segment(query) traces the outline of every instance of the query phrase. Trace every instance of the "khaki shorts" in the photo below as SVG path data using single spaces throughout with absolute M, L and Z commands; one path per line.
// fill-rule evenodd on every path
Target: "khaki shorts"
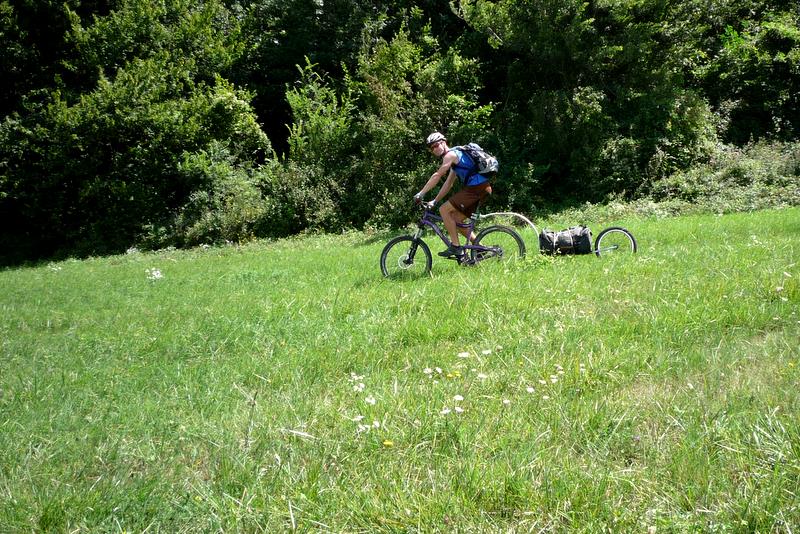
M 479 203 L 492 192 L 491 186 L 488 181 L 478 185 L 465 187 L 448 199 L 452 206 L 466 217 L 470 217 L 475 211 Z

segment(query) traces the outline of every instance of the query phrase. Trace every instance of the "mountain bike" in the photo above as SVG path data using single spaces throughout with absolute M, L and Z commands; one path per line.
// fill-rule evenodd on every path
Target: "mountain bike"
M 423 212 L 417 224 L 416 234 L 395 237 L 386 244 L 380 256 L 380 267 L 384 276 L 394 278 L 414 277 L 431 272 L 433 258 L 429 245 L 422 239 L 427 228 L 432 230 L 447 248 L 453 245 L 447 235 L 439 226 L 443 219 L 426 206 L 421 204 Z M 493 225 L 480 230 L 472 242 L 468 241 L 462 248 L 462 253 L 450 258 L 465 266 L 474 265 L 486 261 L 511 261 L 524 257 L 526 252 L 525 243 L 519 234 L 512 228 L 500 225 Z M 481 217 L 477 215 L 470 218 L 464 223 L 459 223 L 457 227 L 467 230 L 468 237 L 475 231 L 476 221 Z

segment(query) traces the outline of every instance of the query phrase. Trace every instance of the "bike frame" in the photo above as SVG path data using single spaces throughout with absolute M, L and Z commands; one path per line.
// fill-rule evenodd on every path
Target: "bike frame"
M 426 227 L 430 228 L 442 241 L 448 248 L 452 243 L 448 236 L 441 230 L 437 223 L 443 222 L 442 217 L 437 215 L 428 209 L 424 209 L 423 215 L 418 222 L 418 230 L 414 236 L 415 240 L 422 238 Z M 491 251 L 491 248 L 480 245 L 471 245 L 468 237 L 466 244 L 461 247 L 465 250 Z M 473 218 L 469 218 L 471 222 L 466 224 L 462 223 L 457 223 L 457 228 L 464 228 L 469 230 L 468 236 L 475 231 L 475 222 Z

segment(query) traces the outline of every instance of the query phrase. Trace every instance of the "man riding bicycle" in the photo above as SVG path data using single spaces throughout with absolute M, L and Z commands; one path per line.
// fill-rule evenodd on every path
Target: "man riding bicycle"
M 419 192 L 413 197 L 419 202 L 426 193 L 435 187 L 446 174 L 446 180 L 435 197 L 427 206 L 431 207 L 447 195 L 457 178 L 463 187 L 440 207 L 439 211 L 452 244 L 445 250 L 438 254 L 443 257 L 458 257 L 462 252 L 457 224 L 472 216 L 480 202 L 492 192 L 489 178 L 476 172 L 476 164 L 467 153 L 457 147 L 449 148 L 445 136 L 438 131 L 427 136 L 426 143 L 430 151 L 438 158 L 442 157 L 442 163 Z M 469 242 L 475 239 L 475 235 L 467 235 L 467 228 L 460 229 Z

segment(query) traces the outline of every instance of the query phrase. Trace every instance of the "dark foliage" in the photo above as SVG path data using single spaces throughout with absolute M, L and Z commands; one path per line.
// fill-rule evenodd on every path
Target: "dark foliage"
M 796 3 L 780 0 L 702 2 L 542 0 L 323 0 L 137 0 L 51 1 L 5 0 L 0 2 L 0 74 L 4 81 L 0 99 L 0 245 L 4 263 L 59 256 L 116 253 L 130 246 L 177 246 L 370 225 L 400 225 L 410 220 L 409 200 L 436 167 L 421 141 L 433 129 L 444 131 L 453 144 L 476 140 L 500 158 L 502 171 L 491 203 L 523 211 L 548 205 L 648 196 L 692 195 L 707 182 L 694 169 L 710 169 L 722 156 L 754 141 L 791 144 L 800 135 L 800 16 Z M 766 157 L 781 150 L 754 151 Z M 713 179 L 714 187 L 734 182 Z M 773 183 L 759 174 L 759 185 Z

